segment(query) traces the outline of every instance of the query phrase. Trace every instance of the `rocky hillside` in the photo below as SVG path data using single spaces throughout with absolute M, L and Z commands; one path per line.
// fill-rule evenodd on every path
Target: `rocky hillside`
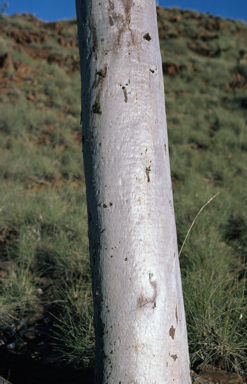
M 195 62 L 196 55 L 203 58 L 224 58 L 233 64 L 231 81 L 225 87 L 230 92 L 237 88 L 244 88 L 246 84 L 246 76 L 247 54 L 246 40 L 247 26 L 243 23 L 190 11 L 184 11 L 177 9 L 165 9 L 157 7 L 158 22 L 164 74 L 176 75 L 191 68 L 194 73 L 198 72 Z M 4 75 L 5 70 L 14 71 L 15 75 L 12 79 L 20 87 L 28 73 L 38 74 L 28 64 L 30 58 L 36 61 L 44 60 L 51 64 L 56 64 L 65 69 L 68 75 L 79 70 L 78 45 L 77 37 L 76 20 L 57 22 L 45 23 L 33 16 L 25 13 L 20 16 L 16 14 L 12 17 L 2 18 L 0 23 L 1 43 L 0 51 L 1 85 L 5 87 L 8 80 Z M 167 40 L 169 42 L 167 50 Z
M 87 232 L 86 198 L 81 149 L 80 102 L 80 79 L 76 19 L 46 24 L 28 13 L 11 17 L 0 17 L 0 271 L 0 375 L 14 384 L 31 383 L 92 383 L 94 359 L 94 333 Z M 246 288 L 247 250 L 247 27 L 244 22 L 230 20 L 190 11 L 157 7 L 157 12 L 165 89 L 171 168 L 179 249 L 181 247 L 192 222 L 201 208 L 206 206 L 197 219 L 181 253 L 180 258 L 193 380 L 197 383 L 243 383 L 247 375 L 247 307 Z

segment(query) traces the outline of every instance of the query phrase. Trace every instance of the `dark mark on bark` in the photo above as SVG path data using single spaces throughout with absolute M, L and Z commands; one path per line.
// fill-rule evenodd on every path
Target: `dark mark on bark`
M 111 10 L 114 10 L 114 3 L 113 2 L 109 0 L 109 6 Z
M 178 322 L 178 318 L 177 309 L 177 305 L 176 307 L 175 314 L 177 324 Z
M 153 287 L 154 293 L 153 291 L 153 296 L 150 298 L 146 298 L 141 294 L 138 298 L 137 302 L 137 306 L 140 308 L 144 306 L 149 303 L 154 303 L 154 307 L 156 307 L 157 289 L 157 282 L 155 281 L 151 281 L 153 274 L 151 273 L 149 273 L 149 282 L 152 287 Z
M 103 208 L 107 208 L 107 205 L 105 204 L 103 204 Z
M 169 336 L 171 336 L 174 341 L 175 332 L 175 328 L 172 326 L 174 325 L 172 325 L 169 331 Z
M 149 42 L 151 41 L 151 35 L 150 37 L 149 33 L 147 33 L 142 37 Z
M 150 69 L 151 73 L 154 73 L 154 70 Z
M 103 69 L 99 70 L 96 74 L 104 78 L 106 77 L 107 71 L 107 65 L 105 65 Z
M 145 170 L 147 177 L 147 182 L 150 182 L 150 177 L 151 167 L 149 166 L 150 167 L 146 167 L 146 172 Z
M 118 50 L 121 46 L 121 38 L 124 32 L 128 29 L 129 29 L 131 36 L 132 44 L 134 45 L 135 44 L 135 40 L 134 35 L 131 29 L 130 29 L 131 17 L 131 8 L 133 4 L 133 0 L 121 0 L 123 6 L 124 14 L 118 13 L 114 10 L 114 5 L 113 1 L 109 0 L 108 0 L 108 4 L 109 4 L 107 11 L 108 11 L 108 20 L 111 27 L 115 25 L 118 31 L 117 30 L 117 34 L 114 35 L 113 42 L 114 50 Z
M 92 112 L 96 114 L 100 114 L 102 113 L 101 109 L 100 104 L 99 102 L 95 102 L 92 108 Z
M 176 355 L 170 355 L 174 360 L 175 362 L 176 360 L 177 358 L 178 360 L 178 356 Z
M 109 22 L 110 26 L 114 26 L 114 22 L 111 16 L 109 16 L 108 20 L 109 18 Z
M 96 76 L 94 81 L 93 88 L 97 87 L 103 80 L 106 76 L 107 72 L 107 65 L 105 65 L 103 69 L 100 69 L 100 70 L 96 72 Z
M 131 18 L 131 12 L 132 0 L 122 0 L 122 1 L 124 8 L 126 17 L 126 21 L 127 23 L 130 22 Z
M 96 52 L 97 48 L 97 41 L 96 30 L 93 20 L 92 14 L 90 14 L 90 24 L 92 33 L 93 43 L 93 51 Z
M 113 205 L 110 201 L 109 205 L 112 206 Z
M 124 95 L 124 100 L 126 104 L 128 100 L 127 94 L 127 91 L 125 87 L 122 87 Z

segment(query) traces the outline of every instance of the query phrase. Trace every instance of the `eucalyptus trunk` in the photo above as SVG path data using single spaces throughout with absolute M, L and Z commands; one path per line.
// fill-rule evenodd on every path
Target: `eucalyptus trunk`
M 95 384 L 155 384 L 190 384 L 190 376 L 187 337 L 178 253 L 169 160 L 161 57 L 160 53 L 155 0 L 76 0 L 82 85 L 82 138 L 87 197 L 90 252 L 95 319 L 96 347 L 95 374 Z

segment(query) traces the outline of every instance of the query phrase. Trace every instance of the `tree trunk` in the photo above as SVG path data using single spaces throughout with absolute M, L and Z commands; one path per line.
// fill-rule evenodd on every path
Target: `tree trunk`
M 87 196 L 90 251 L 95 318 L 96 347 L 95 384 L 135 384 L 190 383 L 187 337 L 178 255 L 168 149 L 162 68 L 159 44 L 155 0 L 76 0 L 82 85 L 82 101 L 83 149 Z

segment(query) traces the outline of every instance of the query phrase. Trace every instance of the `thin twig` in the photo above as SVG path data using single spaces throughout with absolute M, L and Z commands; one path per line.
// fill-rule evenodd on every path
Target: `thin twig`
M 182 251 L 187 239 L 194 224 L 200 214 L 205 207 L 221 192 L 218 192 L 218 193 L 208 200 L 202 208 L 200 209 L 192 223 L 188 231 L 181 248 L 179 252 L 179 256 L 178 254 L 179 258 Z
M 20 321 L 20 319 L 10 314 L 6 315 L 14 319 L 15 320 Z
M 5 204 L 0 208 L 0 212 L 1 212 L 5 205 Z

